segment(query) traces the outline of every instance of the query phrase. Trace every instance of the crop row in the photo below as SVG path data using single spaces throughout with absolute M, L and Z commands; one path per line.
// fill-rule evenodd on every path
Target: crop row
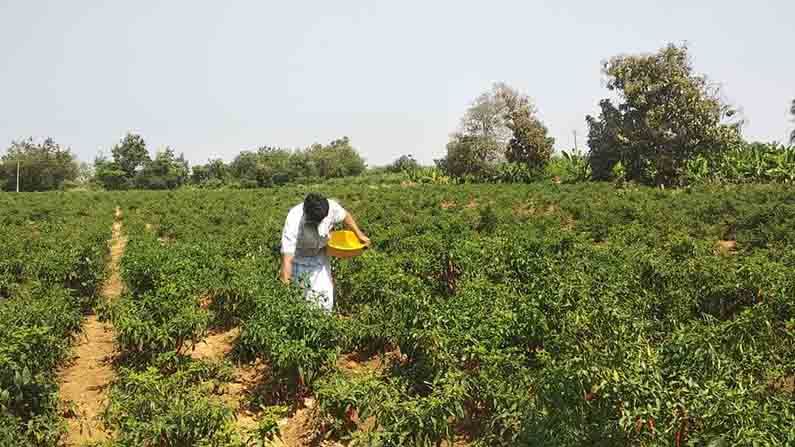
M 0 195 L 0 311 L 0 445 L 56 445 L 63 433 L 64 427 L 58 411 L 59 402 L 57 393 L 56 368 L 68 355 L 73 337 L 78 333 L 84 312 L 92 306 L 104 274 L 104 266 L 112 218 L 112 205 L 99 194 L 49 194 L 33 196 Z
M 363 222 L 374 222 L 373 216 L 388 214 L 372 232 L 377 249 L 365 257 L 338 265 L 337 278 L 341 311 L 352 315 L 354 347 L 395 346 L 406 358 L 377 380 L 339 375 L 319 384 L 319 394 L 340 399 L 326 404 L 339 419 L 347 406 L 356 405 L 359 414 L 374 415 L 381 428 L 366 435 L 366 444 L 432 444 L 459 431 L 487 445 L 581 445 L 585 443 L 625 445 L 707 444 L 716 441 L 780 445 L 793 442 L 792 362 L 795 337 L 792 225 L 795 214 L 791 193 L 782 188 L 757 187 L 738 189 L 663 192 L 647 189 L 579 188 L 483 188 L 425 191 L 422 198 L 403 197 L 393 209 L 365 200 Z M 736 244 L 736 251 L 720 255 L 720 243 Z M 351 403 L 349 395 L 364 397 Z
M 707 187 L 672 191 L 604 185 L 537 185 L 525 186 L 501 185 L 317 187 L 351 210 L 374 241 L 374 248 L 359 258 L 334 262 L 337 296 L 335 313 L 326 314 L 277 281 L 279 235 L 287 209 L 301 200 L 308 188 L 229 192 L 138 192 L 121 194 L 130 241 L 121 265 L 128 292 L 104 312 L 114 322 L 118 343 L 129 359 L 112 394 L 109 421 L 122 434 L 121 445 L 203 443 L 223 446 L 246 442 L 231 430 L 232 414 L 208 384 L 229 381 L 227 365 L 193 361 L 187 354 L 209 331 L 239 325 L 234 358 L 241 363 L 259 357 L 270 366 L 252 406 L 291 405 L 294 410 L 309 394 L 317 400 L 317 431 L 329 437 L 365 445 L 436 445 L 445 440 L 464 440 L 475 445 L 705 445 L 710 443 L 784 445 L 794 442 L 795 295 L 795 194 L 780 186 Z M 377 359 L 377 367 L 350 369 L 344 365 L 347 358 Z M 256 437 L 274 433 L 273 422 L 264 418 Z

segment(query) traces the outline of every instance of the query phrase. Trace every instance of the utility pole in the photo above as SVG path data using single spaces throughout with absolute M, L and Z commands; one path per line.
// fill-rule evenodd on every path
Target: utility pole
M 16 183 L 16 191 L 17 193 L 20 192 L 20 162 L 18 158 L 17 162 L 17 166 Z
M 574 144 L 575 152 L 579 152 L 578 147 L 577 135 L 577 131 L 575 130 L 573 131 L 574 139 Z

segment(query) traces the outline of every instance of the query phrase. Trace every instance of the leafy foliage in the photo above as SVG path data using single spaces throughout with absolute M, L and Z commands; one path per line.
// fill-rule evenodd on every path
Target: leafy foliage
M 358 152 L 352 145 L 348 136 L 332 141 L 328 145 L 314 144 L 306 149 L 293 151 L 286 149 L 266 146 L 259 148 L 256 152 L 244 151 L 239 154 L 229 166 L 229 170 L 233 179 L 240 182 L 242 187 L 270 187 L 308 179 L 330 179 L 360 175 L 365 169 L 365 164 Z
M 448 143 L 446 157 L 437 161 L 437 166 L 450 175 L 457 177 L 463 177 L 470 176 L 478 178 L 487 177 L 495 171 L 500 153 L 500 147 L 494 139 L 485 136 L 454 134 Z
M 2 166 L 0 166 L 0 181 L 4 190 L 11 191 L 16 189 L 17 179 L 17 169 L 19 163 L 19 183 L 20 191 L 44 191 L 61 189 L 66 182 L 74 180 L 78 177 L 78 166 L 74 156 L 68 148 L 64 149 L 53 140 L 49 138 L 38 144 L 31 138 L 26 140 L 14 141 L 2 157 Z
M 0 265 L 0 381 L 0 440 L 5 445 L 56 446 L 65 428 L 60 416 L 55 373 L 59 364 L 68 354 L 72 339 L 80 327 L 83 312 L 92 305 L 98 286 L 104 275 L 104 258 L 107 252 L 106 240 L 110 232 L 112 209 L 104 197 L 94 194 L 59 194 L 39 195 L 33 199 L 20 195 L 0 196 L 0 245 L 3 255 Z
M 167 147 L 156 153 L 154 159 L 150 157 L 145 141 L 139 134 L 127 134 L 112 150 L 113 162 L 101 156 L 95 160 L 96 179 L 106 190 L 117 190 L 134 188 L 147 189 L 174 189 L 187 182 L 189 173 L 188 164 L 183 155 L 176 156 L 173 150 Z
M 229 167 L 220 159 L 214 159 L 209 161 L 206 165 L 196 165 L 192 167 L 191 174 L 191 184 L 210 186 L 219 186 L 224 184 L 230 176 Z
M 684 445 L 730 444 L 785 445 L 792 442 L 795 407 L 791 386 L 795 370 L 795 309 L 793 305 L 795 254 L 795 197 L 786 185 L 698 185 L 676 191 L 606 184 L 457 185 L 397 183 L 377 188 L 339 184 L 320 187 L 354 213 L 375 243 L 362 257 L 335 262 L 336 313 L 327 314 L 278 281 L 278 237 L 286 211 L 305 194 L 302 187 L 247 191 L 128 192 L 111 197 L 123 206 L 128 244 L 121 266 L 128 292 L 103 312 L 114 324 L 123 356 L 105 419 L 123 445 L 237 445 L 238 439 L 218 390 L 231 379 L 227 367 L 188 358 L 191 343 L 217 327 L 241 326 L 233 357 L 242 363 L 255 357 L 268 366 L 250 405 L 270 409 L 258 431 L 267 439 L 279 428 L 274 419 L 313 394 L 319 418 L 315 430 L 330 437 L 366 445 L 431 445 L 465 439 L 476 445 Z M 3 318 L 21 328 L 12 315 L 31 313 L 57 331 L 69 331 L 80 306 L 68 294 L 52 293 L 39 306 L 28 306 L 41 289 L 21 285 L 19 263 L 3 264 L 7 298 L 0 307 L 19 299 Z M 41 397 L 42 411 L 20 415 L 10 392 L 0 419 L 0 439 L 21 439 L 27 429 L 57 439 L 57 415 Z M 3 223 L 25 226 L 30 219 L 93 222 L 93 210 L 77 207 L 67 213 L 54 202 L 4 214 Z M 38 331 L 7 331 L 22 334 L 31 346 L 52 346 L 48 359 L 56 359 L 66 337 L 40 337 Z M 9 350 L 16 366 L 34 359 L 16 341 Z M 64 312 L 42 313 L 43 306 L 63 306 Z
M 138 170 L 142 168 L 151 160 L 143 137 L 137 134 L 128 133 L 112 150 L 113 159 L 116 164 L 124 173 L 127 178 L 133 178 Z
M 189 172 L 188 164 L 183 155 L 176 156 L 173 150 L 168 147 L 161 151 L 158 151 L 153 159 L 144 165 L 143 169 L 135 178 L 136 186 L 142 189 L 174 189 L 180 186 L 187 181 Z
M 114 445 L 125 446 L 156 445 L 173 447 L 190 445 L 203 446 L 221 446 L 234 445 L 235 438 L 229 423 L 232 417 L 231 410 L 202 390 L 202 386 L 212 381 L 230 380 L 228 376 L 220 375 L 221 371 L 207 367 L 200 363 L 188 363 L 179 369 L 161 371 L 153 366 L 139 372 L 133 369 L 121 369 L 117 386 L 113 387 L 110 399 L 111 403 L 104 413 L 105 422 L 119 434 Z
M 795 147 L 787 147 L 776 144 L 751 143 L 742 144 L 720 154 L 712 157 L 699 156 L 687 162 L 684 172 L 684 181 L 688 183 L 755 183 L 759 182 L 772 183 L 795 183 Z
M 554 138 L 547 136 L 547 129 L 536 116 L 535 108 L 527 97 L 519 94 L 512 90 L 506 88 L 501 91 L 506 105 L 505 119 L 507 127 L 511 130 L 512 134 L 507 146 L 506 157 L 509 162 L 521 163 L 533 171 L 543 169 L 548 162 L 554 149 Z
M 406 172 L 410 172 L 420 168 L 419 163 L 410 155 L 403 155 L 398 158 L 391 164 L 387 167 L 387 171 L 395 173 Z
M 335 262 L 337 315 L 327 315 L 278 282 L 278 236 L 285 212 L 302 196 L 302 188 L 235 192 L 184 191 L 159 195 L 127 195 L 132 236 L 124 269 L 133 297 L 151 307 L 144 315 L 206 312 L 208 324 L 241 325 L 237 353 L 266 361 L 271 369 L 257 402 L 264 406 L 287 404 L 313 393 L 323 421 L 318 430 L 365 445 L 431 445 L 464 437 L 483 445 L 707 445 L 714 442 L 786 445 L 792 438 L 793 399 L 788 387 L 795 370 L 794 309 L 790 300 L 795 284 L 788 273 L 795 265 L 792 192 L 781 186 L 695 186 L 686 190 L 664 191 L 628 185 L 620 190 L 609 184 L 535 184 L 529 185 L 417 185 L 374 188 L 332 186 L 325 191 L 353 211 L 375 241 L 373 249 L 358 258 Z M 343 360 L 353 355 L 378 357 L 381 367 L 347 371 Z M 154 332 L 178 327 L 180 319 L 153 318 L 146 326 Z M 172 353 L 180 335 L 164 330 L 168 348 Z M 737 251 L 723 254 L 717 241 L 735 242 Z M 206 311 L 197 302 L 205 295 L 213 298 Z M 272 421 L 262 428 L 266 437 L 274 434 Z M 135 417 L 147 425 L 155 415 Z M 171 408 L 163 405 L 157 414 L 170 414 Z
M 547 129 L 536 116 L 535 108 L 527 96 L 520 93 L 504 83 L 496 83 L 491 90 L 480 95 L 466 111 L 461 121 L 460 131 L 453 134 L 448 144 L 445 158 L 437 161 L 437 166 L 450 175 L 457 177 L 469 177 L 484 180 L 495 176 L 504 160 L 522 165 L 529 171 L 538 171 L 543 169 L 549 160 L 553 151 L 554 139 L 547 136 Z
M 562 153 L 562 157 L 564 161 L 565 177 L 572 182 L 581 182 L 586 181 L 591 178 L 591 168 L 586 157 L 582 155 L 579 151 L 575 150 L 570 152 L 564 151 Z
M 340 322 L 326 314 L 323 310 L 307 302 L 299 290 L 285 290 L 277 284 L 270 283 L 274 286 L 268 295 L 256 298 L 253 304 L 255 313 L 246 316 L 241 329 L 240 350 L 251 355 L 262 355 L 269 359 L 275 375 L 274 381 L 284 392 L 293 395 L 303 391 L 323 373 L 332 369 L 336 361 L 339 350 L 346 346 Z
M 598 180 L 608 179 L 612 167 L 620 161 L 626 169 L 628 179 L 653 184 L 671 184 L 678 181 L 685 163 L 698 155 L 708 156 L 730 149 L 740 142 L 740 123 L 729 121 L 736 112 L 721 101 L 718 88 L 710 84 L 705 77 L 694 73 L 687 47 L 670 44 L 655 54 L 634 56 L 617 56 L 604 63 L 603 70 L 608 79 L 607 88 L 618 93 L 620 102 L 616 105 L 609 99 L 601 100 L 599 117 L 588 116 L 590 159 L 593 177 Z

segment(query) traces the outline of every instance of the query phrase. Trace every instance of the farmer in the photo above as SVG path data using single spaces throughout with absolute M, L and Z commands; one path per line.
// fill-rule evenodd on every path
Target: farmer
M 327 311 L 331 311 L 333 304 L 333 282 L 329 260 L 325 251 L 331 229 L 335 224 L 344 223 L 345 227 L 353 231 L 358 238 L 367 247 L 372 242 L 359 228 L 352 215 L 345 210 L 338 202 L 326 198 L 319 194 L 309 193 L 302 204 L 295 205 L 288 213 L 283 230 L 281 244 L 282 262 L 280 280 L 286 284 L 295 278 L 301 281 L 300 285 L 304 288 L 307 299 L 316 302 Z

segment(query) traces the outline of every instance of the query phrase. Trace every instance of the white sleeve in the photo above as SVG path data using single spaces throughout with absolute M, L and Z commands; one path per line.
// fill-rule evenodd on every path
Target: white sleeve
M 294 255 L 296 248 L 296 242 L 297 240 L 300 222 L 300 217 L 291 211 L 287 217 L 283 229 L 281 243 L 281 253 L 287 255 Z
M 335 200 L 329 199 L 329 211 L 328 216 L 334 224 L 340 223 L 344 220 L 347 215 L 347 211 Z

